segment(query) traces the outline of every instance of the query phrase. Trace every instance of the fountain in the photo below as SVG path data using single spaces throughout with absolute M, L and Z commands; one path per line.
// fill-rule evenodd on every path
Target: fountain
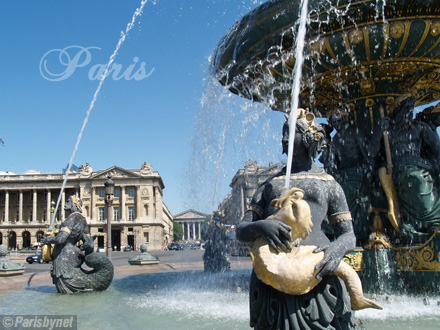
M 142 252 L 135 256 L 131 256 L 128 260 L 129 265 L 147 265 L 158 264 L 159 262 L 159 258 L 154 256 L 153 256 L 147 252 L 147 246 L 144 242 L 140 247 L 140 251 Z
M 348 199 L 354 198 L 357 206 L 364 205 L 363 216 L 354 217 L 358 248 L 344 259 L 356 268 L 367 290 L 383 292 L 386 288 L 374 286 L 384 276 L 389 279 L 391 288 L 405 282 L 407 289 L 423 291 L 427 285 L 437 292 L 440 267 L 439 251 L 439 234 L 440 218 L 438 193 L 440 186 L 438 178 L 439 136 L 424 123 L 412 120 L 413 107 L 428 104 L 440 99 L 438 76 L 440 72 L 440 3 L 433 1 L 390 1 L 374 0 L 357 2 L 345 0 L 333 1 L 309 0 L 302 80 L 299 95 L 299 105 L 310 110 L 318 117 L 327 118 L 339 113 L 359 136 L 364 136 L 362 142 L 368 147 L 366 161 L 350 168 L 343 163 L 331 173 L 341 184 Z M 295 100 L 292 95 L 293 81 L 297 60 L 295 51 L 298 34 L 300 3 L 285 0 L 267 2 L 245 16 L 233 26 L 220 42 L 214 54 L 212 64 L 218 80 L 232 92 L 248 99 L 262 103 L 276 111 L 289 112 Z M 356 150 L 337 146 L 329 137 L 328 159 L 322 159 L 327 168 L 336 157 L 351 159 L 349 154 Z M 353 184 L 364 184 L 366 195 L 360 196 L 358 191 L 353 192 Z M 357 181 L 361 175 L 367 175 L 364 181 Z
M 8 251 L 7 247 L 3 244 L 0 244 L 0 277 L 11 276 L 20 275 L 24 273 L 25 269 L 24 265 L 22 263 L 18 264 L 10 260 L 6 257 L 8 255 Z
M 403 92 L 425 90 L 425 94 L 415 93 L 416 104 L 421 105 L 437 99 L 435 50 L 439 43 L 437 39 L 439 7 L 434 1 L 412 0 L 410 8 L 406 8 L 403 1 L 371 1 L 353 2 L 341 0 L 321 1 L 311 0 L 307 39 L 307 44 L 300 100 L 300 104 L 307 107 L 317 115 L 328 117 L 333 111 L 346 107 L 357 125 L 369 138 L 380 119 L 380 103 L 387 110 Z M 0 314 L 78 314 L 78 328 L 123 329 L 149 328 L 249 329 L 247 288 L 249 280 L 249 269 L 215 274 L 199 271 L 121 276 L 117 276 L 106 291 L 72 295 L 58 295 L 52 286 L 32 285 L 20 292 L 5 292 L 0 295 Z M 283 112 L 290 108 L 293 65 L 295 61 L 291 54 L 298 10 L 298 4 L 292 0 L 269 1 L 244 18 L 225 37 L 218 49 L 213 61 L 221 82 L 229 87 L 231 91 L 250 99 L 268 104 L 272 109 Z M 425 296 L 408 297 L 395 294 L 375 298 L 384 307 L 384 311 L 364 310 L 355 313 L 366 328 L 413 329 L 438 329 L 440 295 L 432 293 L 427 301 Z M 430 265 L 437 258 L 438 236 L 434 235 L 421 244 L 423 237 L 416 242 L 421 252 L 408 244 L 397 247 L 399 235 L 395 235 L 384 207 L 370 212 L 369 221 L 376 223 L 371 249 L 361 249 L 345 258 L 362 273 L 368 264 L 362 262 L 362 255 L 384 251 L 387 242 L 380 233 L 384 233 L 393 245 L 397 263 L 396 268 L 401 270 Z M 390 274 L 388 258 L 383 258 L 380 276 Z M 415 42 L 408 34 L 414 28 L 420 39 Z M 407 272 L 412 276 L 420 276 L 421 272 Z M 418 10 L 417 15 L 410 15 L 412 10 Z M 425 263 L 414 263 L 422 258 Z M 414 284 L 419 279 L 409 279 Z M 409 59 L 416 54 L 417 60 Z

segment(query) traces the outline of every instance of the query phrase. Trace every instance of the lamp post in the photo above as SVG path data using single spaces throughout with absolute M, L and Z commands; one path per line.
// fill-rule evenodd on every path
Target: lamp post
M 111 211 L 112 201 L 114 193 L 114 182 L 112 181 L 110 176 L 108 176 L 108 178 L 104 185 L 105 185 L 105 192 L 107 208 L 107 234 L 106 251 L 106 255 L 110 260 L 111 258 L 112 245 L 111 238 L 111 219 L 112 213 Z

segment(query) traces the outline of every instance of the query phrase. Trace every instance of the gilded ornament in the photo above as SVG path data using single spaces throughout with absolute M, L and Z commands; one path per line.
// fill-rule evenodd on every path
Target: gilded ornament
M 324 39 L 320 39 L 315 42 L 312 42 L 308 47 L 308 48 L 311 53 L 315 53 L 322 54 L 324 53 L 326 48 Z
M 259 238 L 255 241 L 251 253 L 254 269 L 257 276 L 261 281 L 281 292 L 293 295 L 301 295 L 310 291 L 319 283 L 316 276 L 320 269 L 316 269 L 316 265 L 324 258 L 324 252 L 314 253 L 316 246 L 308 245 L 297 245 L 307 237 L 312 230 L 313 225 L 310 207 L 304 199 L 304 191 L 298 188 L 293 188 L 281 197 L 272 201 L 271 205 L 279 209 L 276 213 L 265 219 L 268 221 L 277 219 L 284 222 L 292 227 L 291 235 L 293 248 L 290 252 L 275 252 L 264 238 Z M 353 310 L 368 308 L 382 309 L 382 307 L 371 300 L 364 297 L 361 282 L 355 270 L 345 262 L 341 262 L 338 268 L 334 274 L 343 280 L 349 293 Z
M 391 24 L 390 33 L 391 37 L 395 39 L 397 39 L 401 38 L 404 33 L 405 29 L 405 27 L 404 23 L 400 22 L 395 22 Z
M 436 20 L 431 22 L 431 35 L 435 37 L 436 36 L 440 35 L 440 21 L 438 20 Z
M 352 43 L 357 44 L 361 43 L 363 40 L 363 32 L 360 30 L 354 29 L 356 30 L 351 30 L 349 33 L 349 38 Z

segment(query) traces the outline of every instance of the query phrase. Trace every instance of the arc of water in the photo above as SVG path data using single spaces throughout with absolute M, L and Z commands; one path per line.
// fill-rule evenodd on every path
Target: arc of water
M 288 156 L 285 183 L 285 188 L 289 190 L 290 184 L 290 175 L 292 167 L 293 154 L 294 150 L 294 140 L 296 127 L 297 113 L 299 101 L 300 85 L 302 74 L 302 67 L 304 60 L 304 50 L 307 16 L 308 0 L 301 0 L 300 23 L 296 40 L 296 45 L 295 56 L 296 60 L 293 72 L 294 73 L 294 77 L 291 96 L 291 109 L 288 121 L 289 125 L 289 133 Z
M 69 174 L 73 161 L 84 131 L 86 125 L 89 119 L 90 114 L 92 110 L 97 99 L 98 95 L 105 80 L 108 75 L 111 65 L 112 65 L 121 46 L 125 40 L 128 33 L 133 27 L 138 16 L 142 13 L 144 5 L 146 4 L 148 0 L 142 0 L 140 6 L 136 10 L 133 15 L 131 21 L 127 25 L 125 31 L 122 31 L 121 36 L 113 53 L 110 57 L 103 74 L 100 78 L 99 84 L 94 94 L 84 120 L 68 165 L 62 185 L 60 193 L 58 197 L 54 213 L 51 220 L 49 231 L 52 231 L 54 227 L 54 221 L 63 193 Z

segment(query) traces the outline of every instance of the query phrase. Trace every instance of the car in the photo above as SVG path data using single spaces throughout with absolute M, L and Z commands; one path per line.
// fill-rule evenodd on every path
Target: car
M 34 263 L 34 262 L 42 264 L 43 262 L 47 263 L 50 261 L 44 260 L 43 259 L 41 255 L 41 252 L 37 252 L 37 253 L 26 258 L 26 262 L 30 264 Z
M 184 249 L 183 245 L 179 244 L 174 242 L 175 243 L 172 243 L 168 246 L 168 250 L 182 250 Z
M 133 250 L 130 246 L 126 246 L 128 247 L 125 247 L 123 251 L 125 252 L 129 252 Z

